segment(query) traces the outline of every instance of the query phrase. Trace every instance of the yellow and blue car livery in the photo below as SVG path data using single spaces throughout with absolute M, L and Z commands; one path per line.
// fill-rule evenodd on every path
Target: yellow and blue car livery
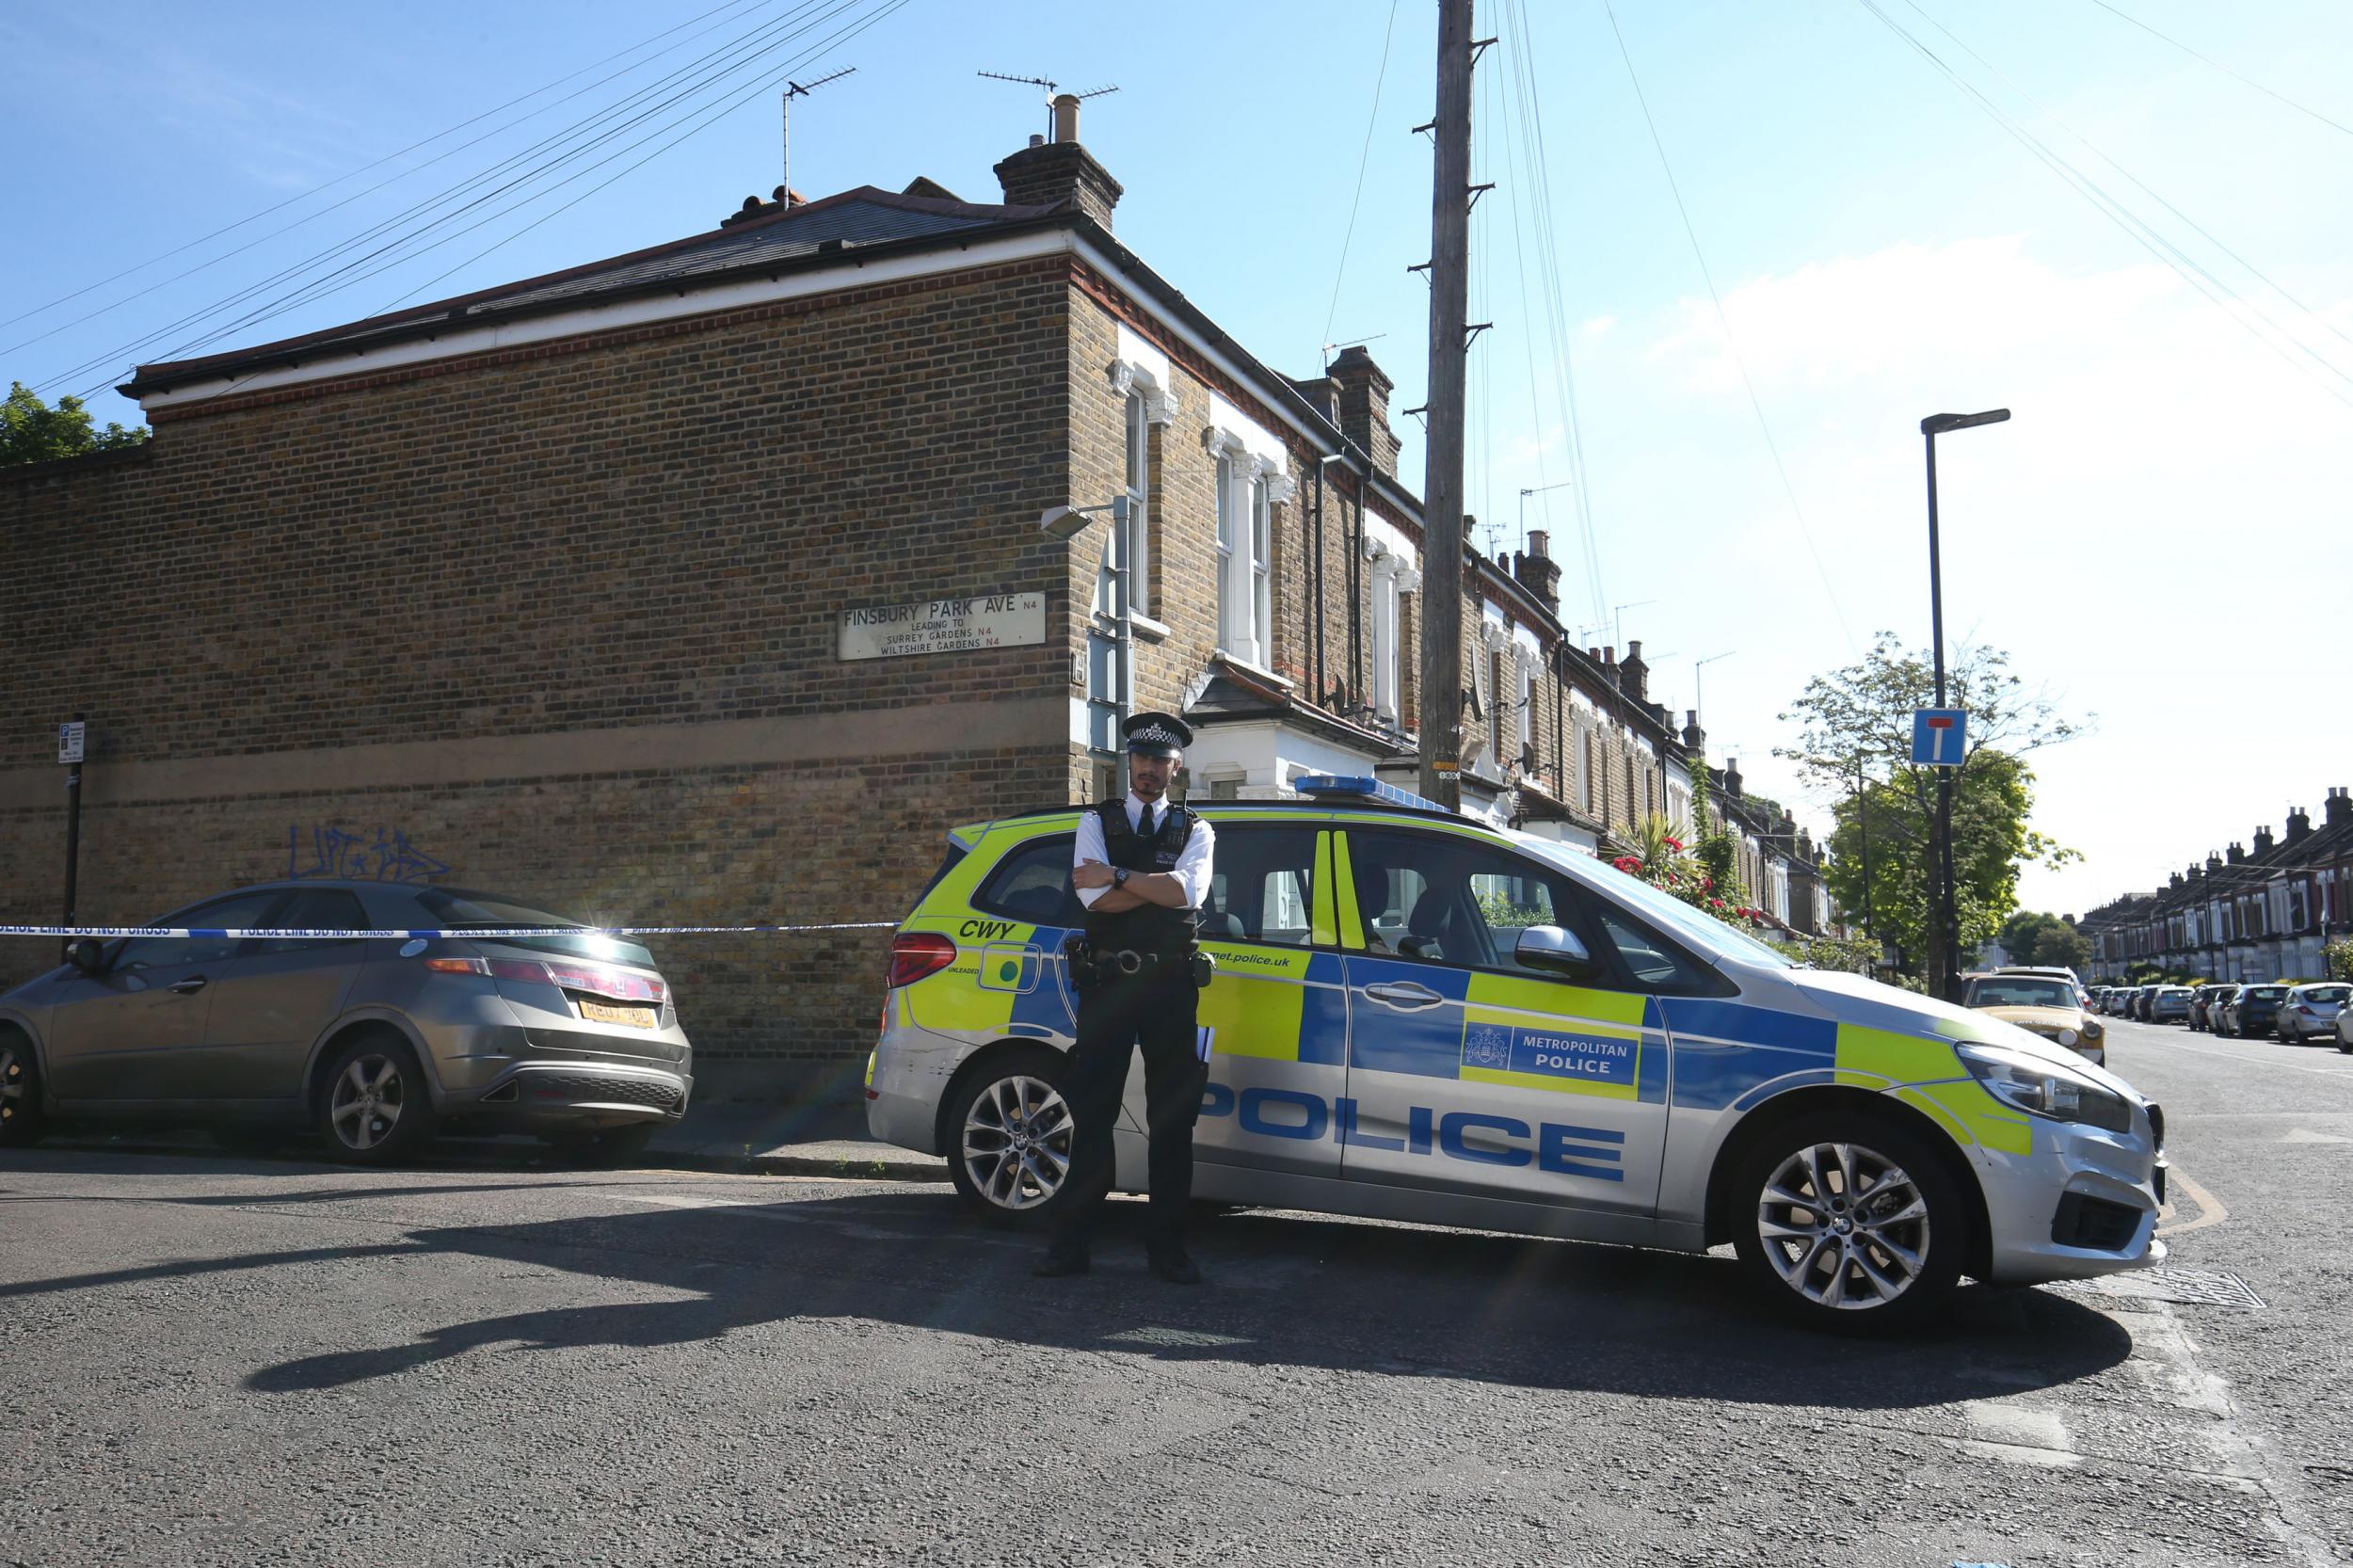
M 1779 1240 L 1785 1284 L 1805 1246 L 1860 1245 L 1837 1227 L 1841 1181 L 1860 1211 L 1885 1172 L 1914 1181 L 1923 1214 L 1883 1233 L 1887 1250 L 1855 1252 L 1847 1297 L 1921 1268 L 1913 1242 L 1964 1252 L 1947 1270 L 2006 1284 L 2097 1275 L 2161 1258 L 2162 1113 L 2117 1077 L 2019 1028 L 1857 976 L 1798 968 L 1766 946 L 1567 846 L 1449 814 L 1365 780 L 1335 780 L 1300 802 L 1193 803 L 1219 832 L 1219 865 L 1201 938 L 1218 968 L 1198 1007 L 1213 1047 L 1196 1138 L 1196 1192 L 1202 1199 L 1694 1250 L 1730 1240 L 1754 1253 Z M 1080 920 L 1067 882 L 1075 807 L 955 828 L 948 862 L 901 928 L 867 1091 L 871 1131 L 885 1141 L 948 1157 L 961 1191 L 984 1210 L 1044 1209 L 1059 1188 L 1056 1065 L 1074 1041 L 1076 1002 L 1060 949 Z M 1792 1160 L 1876 1157 L 1808 1192 L 1812 1208 L 1739 1186 L 1795 1128 L 1813 1138 Z M 1114 1140 L 1123 1189 L 1144 1184 L 1140 1068 Z M 1887 1185 L 1874 1224 L 1910 1201 Z

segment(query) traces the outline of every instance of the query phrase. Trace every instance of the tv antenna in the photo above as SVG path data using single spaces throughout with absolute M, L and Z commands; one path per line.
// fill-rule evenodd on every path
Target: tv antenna
M 847 67 L 805 85 L 788 79 L 781 96 L 781 151 L 782 181 L 778 200 L 789 203 L 791 200 L 790 174 L 790 110 L 793 97 L 808 95 L 816 89 L 855 72 L 856 67 Z
M 1020 85 L 1032 86 L 1043 89 L 1048 106 L 1048 138 L 1053 135 L 1052 102 L 1059 90 L 1060 83 L 1042 77 L 1027 77 L 980 70 L 976 74 L 984 78 Z M 1121 90 L 1117 85 L 1110 85 L 1072 95 L 1080 102 Z

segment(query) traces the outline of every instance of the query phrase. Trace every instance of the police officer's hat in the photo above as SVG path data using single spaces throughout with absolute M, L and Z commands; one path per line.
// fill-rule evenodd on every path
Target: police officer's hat
M 1176 760 L 1193 741 L 1192 730 L 1180 720 L 1167 712 L 1146 712 L 1136 714 L 1124 721 L 1123 729 L 1128 738 L 1127 749 L 1129 753 Z

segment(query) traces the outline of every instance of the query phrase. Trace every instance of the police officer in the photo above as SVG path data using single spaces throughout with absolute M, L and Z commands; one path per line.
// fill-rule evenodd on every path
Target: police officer
M 1193 1130 L 1207 1080 L 1207 1060 L 1197 1044 L 1197 990 L 1207 978 L 1197 948 L 1197 911 L 1209 891 L 1214 841 L 1211 826 L 1164 796 L 1192 735 L 1188 726 L 1165 712 L 1141 712 L 1125 722 L 1131 788 L 1125 799 L 1092 807 L 1079 821 L 1072 881 L 1087 909 L 1085 945 L 1077 958 L 1080 985 L 1077 1037 L 1062 1087 L 1076 1127 L 1063 1208 L 1051 1246 L 1034 1272 L 1046 1278 L 1087 1272 L 1091 1239 L 1112 1175 L 1112 1136 L 1133 1050 L 1141 1048 L 1144 1061 L 1149 1144 L 1148 1249 L 1152 1272 L 1168 1283 L 1197 1284 L 1202 1274 L 1184 1248 L 1183 1224 L 1191 1200 Z

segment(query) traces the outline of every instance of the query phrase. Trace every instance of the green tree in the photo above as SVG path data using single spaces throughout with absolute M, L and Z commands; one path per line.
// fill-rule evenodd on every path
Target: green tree
M 2037 947 L 2036 963 L 2047 966 L 2064 967 L 2075 970 L 2079 975 L 2089 963 L 2091 952 L 2089 941 L 2074 926 L 2062 920 L 2045 930 Z
M 1933 827 L 1939 770 L 1910 761 L 1913 712 L 1934 702 L 1933 670 L 1929 655 L 1906 649 L 1893 632 L 1881 632 L 1859 663 L 1814 678 L 1782 719 L 1800 725 L 1798 744 L 1776 750 L 1818 788 L 1836 795 L 1829 882 L 1846 910 L 1869 913 L 1875 930 L 1923 959 L 1923 973 L 1935 978 L 1952 970 L 1934 912 Z M 1953 840 L 1961 954 L 1973 952 L 1993 937 L 2015 907 L 2018 874 L 2026 862 L 2060 865 L 2077 855 L 2029 827 L 2033 774 L 2022 759 L 2037 749 L 2076 737 L 2082 728 L 2060 715 L 2049 697 L 2026 690 L 2000 649 L 1963 645 L 1947 668 L 1947 704 L 1967 713 L 1968 745 L 1961 764 L 1954 769 Z M 1865 886 L 1864 840 L 1868 834 L 1870 875 Z
M 2024 965 L 2042 962 L 2038 955 L 2041 943 L 2052 927 L 2063 923 L 2046 912 L 2019 910 L 2013 913 L 2002 922 L 1995 938 L 2012 962 Z
M 144 426 L 128 428 L 112 422 L 100 431 L 81 400 L 70 394 L 61 396 L 53 408 L 22 382 L 13 382 L 5 403 L 0 403 L 0 466 L 44 461 L 137 444 L 146 441 L 151 432 Z

